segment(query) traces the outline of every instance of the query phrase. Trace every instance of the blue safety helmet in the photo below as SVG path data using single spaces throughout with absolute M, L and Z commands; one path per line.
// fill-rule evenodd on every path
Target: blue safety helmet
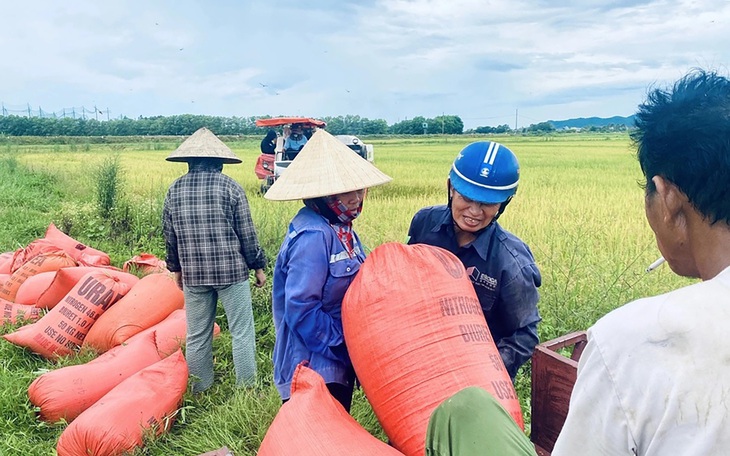
M 454 161 L 449 176 L 451 184 L 456 191 L 468 199 L 482 203 L 492 204 L 508 202 L 516 192 L 519 180 L 519 165 L 516 157 L 512 151 L 502 144 L 489 141 L 481 141 L 472 143 L 463 148 Z

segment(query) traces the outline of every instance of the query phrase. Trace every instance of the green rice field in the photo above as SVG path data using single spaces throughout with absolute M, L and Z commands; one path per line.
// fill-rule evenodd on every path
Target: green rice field
M 584 330 L 609 311 L 631 300 L 672 290 L 692 282 L 675 276 L 666 265 L 647 275 L 645 268 L 660 256 L 644 214 L 641 175 L 629 137 L 621 134 L 572 134 L 547 137 L 443 137 L 363 138 L 375 146 L 375 166 L 393 178 L 393 182 L 370 190 L 363 211 L 353 226 L 370 250 L 386 242 L 404 242 L 412 215 L 423 206 L 446 203 L 446 180 L 452 160 L 463 146 L 475 140 L 494 139 L 515 151 L 522 167 L 518 193 L 499 222 L 530 245 L 542 274 L 539 335 L 542 342 L 575 331 Z M 115 266 L 144 251 L 165 258 L 159 218 L 164 193 L 171 182 L 186 171 L 186 165 L 164 161 L 182 139 L 137 139 L 128 143 L 92 144 L 80 140 L 78 144 L 34 144 L 32 140 L 18 141 L 0 137 L 0 253 L 16 250 L 42 235 L 51 221 L 80 241 L 109 253 Z M 187 393 L 171 432 L 149 440 L 135 455 L 195 455 L 227 445 L 235 455 L 254 455 L 281 402 L 271 382 L 273 335 L 271 316 L 271 270 L 267 270 L 269 279 L 265 288 L 253 290 L 258 339 L 259 387 L 244 390 L 235 388 L 229 337 L 222 312 L 218 321 L 223 331 L 215 343 L 217 381 L 211 391 L 196 398 Z M 0 455 L 52 455 L 65 423 L 47 424 L 37 419 L 27 396 L 27 386 L 43 371 L 88 361 L 94 354 L 85 353 L 53 363 L 0 339 Z M 260 138 L 222 138 L 244 162 L 240 165 L 226 165 L 223 171 L 239 181 L 246 190 L 261 243 L 272 265 L 289 221 L 302 202 L 273 202 L 262 198 L 254 171 Z M 95 172 L 109 159 L 117 159 L 122 172 L 120 192 L 127 203 L 127 230 L 134 234 L 121 243 L 108 235 L 108 225 L 95 206 Z M 352 414 L 371 434 L 386 439 L 362 391 L 357 391 Z M 516 382 L 528 433 L 530 420 L 530 364 L 521 369 Z M 9 333 L 17 327 L 5 324 L 0 333 Z

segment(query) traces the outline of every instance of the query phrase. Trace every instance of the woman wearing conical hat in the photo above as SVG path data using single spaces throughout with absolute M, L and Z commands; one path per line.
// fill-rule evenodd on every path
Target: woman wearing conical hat
M 324 130 L 317 130 L 283 174 L 264 195 L 267 200 L 303 200 L 304 205 L 292 220 L 276 261 L 273 283 L 273 314 L 276 336 L 273 358 L 275 383 L 284 403 L 290 398 L 292 376 L 297 365 L 306 359 L 310 367 L 322 375 L 331 394 L 349 413 L 355 376 L 344 340 L 341 316 L 342 298 L 366 257 L 359 238 L 353 229 L 352 222 L 360 215 L 368 188 L 386 183 L 391 179 Z
M 233 359 L 237 385 L 250 386 L 256 383 L 256 361 L 255 332 L 251 298 L 249 271 L 254 271 L 254 286 L 262 287 L 266 280 L 264 270 L 266 259 L 257 237 L 244 189 L 233 179 L 222 173 L 223 165 L 242 163 L 232 151 L 208 129 L 202 127 L 181 144 L 166 160 L 188 163 L 188 172 L 173 182 L 166 195 L 163 207 L 163 226 L 166 248 L 166 263 L 184 294 L 187 326 L 186 345 L 186 359 L 191 376 L 195 379 L 191 385 L 192 393 L 203 392 L 212 386 L 214 379 L 214 360 L 212 348 L 213 330 L 218 299 L 224 308 L 232 338 Z

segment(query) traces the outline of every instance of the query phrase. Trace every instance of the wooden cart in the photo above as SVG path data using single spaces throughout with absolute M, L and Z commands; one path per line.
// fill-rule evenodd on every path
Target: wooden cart
M 578 361 L 587 342 L 586 331 L 580 331 L 563 336 L 538 345 L 532 357 L 531 434 L 531 440 L 534 444 L 539 456 L 549 456 L 567 416 L 569 402 L 573 387 L 576 380 Z

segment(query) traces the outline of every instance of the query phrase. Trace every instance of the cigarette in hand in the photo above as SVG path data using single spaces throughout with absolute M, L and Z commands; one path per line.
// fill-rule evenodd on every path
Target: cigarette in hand
M 646 268 L 646 272 L 648 273 L 654 270 L 664 263 L 666 261 L 664 257 L 660 257 Z

